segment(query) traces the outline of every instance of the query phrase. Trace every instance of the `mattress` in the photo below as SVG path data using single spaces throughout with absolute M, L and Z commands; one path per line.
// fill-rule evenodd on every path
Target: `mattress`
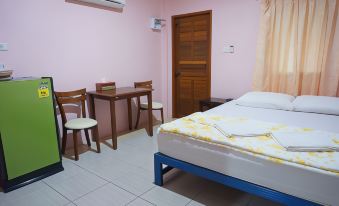
M 159 133 L 157 139 L 157 143 L 158 151 L 164 154 L 180 160 L 184 161 L 234 177 L 288 194 L 304 199 L 326 205 L 339 205 L 339 198 L 337 194 L 339 186 L 339 177 L 337 173 L 333 173 L 319 169 L 315 169 L 309 170 L 303 166 L 294 163 L 280 164 L 270 161 L 223 146 L 185 137 L 177 134 Z M 234 102 L 229 102 L 206 112 L 208 114 L 213 114 L 244 117 L 263 121 L 267 121 L 302 127 L 308 127 L 316 129 L 339 133 L 339 116 L 297 112 L 278 110 L 245 107 L 236 105 Z

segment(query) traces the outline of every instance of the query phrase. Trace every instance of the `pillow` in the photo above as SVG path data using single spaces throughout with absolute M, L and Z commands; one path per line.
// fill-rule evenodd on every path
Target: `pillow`
M 264 92 L 249 92 L 234 101 L 238 105 L 251 107 L 264 108 L 270 109 L 287 110 L 293 110 L 293 107 L 292 103 L 295 98 L 293 96 L 285 94 L 280 93 Z
M 315 96 L 306 95 L 302 96 L 299 96 L 295 99 L 293 103 L 294 109 L 295 111 L 306 112 L 317 113 L 324 114 L 339 115 L 339 98 L 337 97 L 319 96 Z

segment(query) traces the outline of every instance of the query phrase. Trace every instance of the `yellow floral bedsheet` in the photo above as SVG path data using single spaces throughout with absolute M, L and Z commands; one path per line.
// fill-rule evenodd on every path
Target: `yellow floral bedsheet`
M 214 115 L 208 115 L 198 112 L 183 118 L 161 125 L 158 132 L 179 134 L 184 136 L 193 138 L 211 143 L 223 145 L 240 151 L 258 156 L 280 164 L 289 163 L 296 163 L 304 167 L 321 169 L 339 175 L 339 152 L 293 152 L 287 151 L 270 137 L 269 136 L 247 137 L 226 137 L 218 130 L 214 126 L 216 122 L 222 122 L 226 124 L 241 124 L 251 119 L 249 119 L 242 117 L 229 117 Z M 298 132 L 307 132 L 312 130 L 312 128 L 298 128 L 276 123 L 264 122 L 258 121 L 258 123 L 270 128 L 270 131 L 291 130 Z M 339 144 L 339 134 L 335 134 L 333 141 L 337 144 Z

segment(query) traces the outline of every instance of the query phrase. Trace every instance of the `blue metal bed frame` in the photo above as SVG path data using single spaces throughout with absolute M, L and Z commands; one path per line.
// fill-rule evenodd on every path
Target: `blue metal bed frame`
M 303 205 L 308 206 L 319 206 L 316 203 L 283 193 L 261 186 L 236 178 L 229 176 L 198 166 L 170 157 L 158 152 L 154 154 L 154 164 L 155 184 L 159 186 L 163 186 L 163 175 L 172 169 L 176 168 L 189 173 L 220 183 L 224 185 L 256 195 L 271 200 L 287 205 L 299 206 Z M 167 165 L 167 167 L 163 168 L 163 165 Z

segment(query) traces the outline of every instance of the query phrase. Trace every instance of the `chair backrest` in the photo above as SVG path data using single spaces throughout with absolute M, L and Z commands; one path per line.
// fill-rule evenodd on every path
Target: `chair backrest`
M 54 92 L 56 99 L 60 112 L 63 124 L 64 125 L 67 121 L 64 105 L 75 104 L 80 106 L 81 108 L 81 116 L 85 118 L 86 116 L 85 104 L 86 98 L 86 88 L 78 90 L 63 92 Z
M 104 91 L 116 89 L 116 83 L 114 82 L 108 82 L 104 83 L 96 83 L 96 90 L 99 91 Z
M 141 88 L 152 89 L 152 80 L 148 81 L 140 82 L 135 82 L 134 85 L 135 88 Z
M 152 89 L 152 80 L 148 81 L 138 82 L 134 82 L 134 87 L 137 88 L 141 88 Z M 138 108 L 140 108 L 140 103 L 141 99 L 140 101 L 140 96 L 138 96 L 137 99 Z

